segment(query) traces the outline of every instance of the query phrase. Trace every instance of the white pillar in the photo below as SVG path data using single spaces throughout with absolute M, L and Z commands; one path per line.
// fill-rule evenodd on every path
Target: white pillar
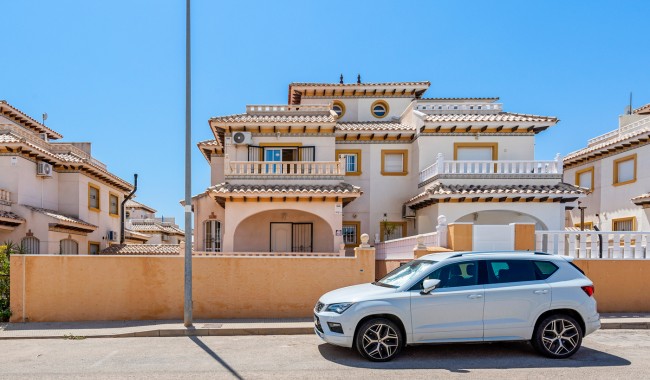
M 439 216 L 438 217 L 438 223 L 436 227 L 436 231 L 438 235 L 439 246 L 442 247 L 447 248 L 447 228 L 448 230 L 446 216 L 442 215 L 441 215 Z

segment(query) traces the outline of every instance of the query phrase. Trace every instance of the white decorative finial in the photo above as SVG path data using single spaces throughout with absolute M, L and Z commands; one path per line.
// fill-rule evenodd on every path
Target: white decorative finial
M 415 248 L 420 249 L 426 249 L 426 246 L 424 242 L 425 241 L 425 237 L 422 235 L 420 234 L 416 236 L 417 247 Z
M 360 240 L 361 238 L 361 243 L 360 247 L 365 248 L 369 247 L 368 240 L 369 242 L 369 235 L 366 233 L 365 233 L 361 235 Z

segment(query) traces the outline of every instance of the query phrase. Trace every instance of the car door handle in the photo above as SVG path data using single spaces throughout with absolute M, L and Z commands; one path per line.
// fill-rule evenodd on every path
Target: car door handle
M 548 290 L 538 290 L 534 291 L 534 294 L 547 294 L 548 292 Z
M 483 297 L 482 295 L 478 294 L 471 294 L 473 295 L 468 295 L 468 298 L 471 299 L 478 299 Z

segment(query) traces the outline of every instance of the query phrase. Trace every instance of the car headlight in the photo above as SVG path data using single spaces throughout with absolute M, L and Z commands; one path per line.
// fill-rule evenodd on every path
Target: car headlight
M 334 303 L 336 304 L 331 304 L 326 307 L 325 311 L 334 312 L 338 314 L 341 314 L 351 306 L 354 304 L 352 303 Z

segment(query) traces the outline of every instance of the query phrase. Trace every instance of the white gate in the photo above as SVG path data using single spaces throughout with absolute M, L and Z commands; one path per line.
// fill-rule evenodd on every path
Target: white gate
M 473 251 L 496 251 L 501 250 L 510 251 L 514 250 L 514 224 L 508 225 L 473 225 Z

